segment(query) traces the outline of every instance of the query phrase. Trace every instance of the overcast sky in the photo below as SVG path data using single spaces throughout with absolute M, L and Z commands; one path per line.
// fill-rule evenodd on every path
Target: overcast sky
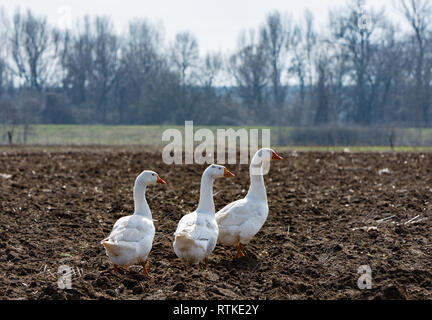
M 341 7 L 346 1 L 342 0 L 190 0 L 62 0 L 0 0 L 0 7 L 4 8 L 10 16 L 17 7 L 23 9 L 30 8 L 36 13 L 45 15 L 50 23 L 54 25 L 58 24 L 59 17 L 64 18 L 59 21 L 65 21 L 69 15 L 74 19 L 87 15 L 106 15 L 112 18 L 116 27 L 119 32 L 123 31 L 132 18 L 147 18 L 154 23 L 164 27 L 165 40 L 171 40 L 176 32 L 188 30 L 195 34 L 198 39 L 201 53 L 214 50 L 231 51 L 236 47 L 238 36 L 241 31 L 259 26 L 264 20 L 267 13 L 276 9 L 289 14 L 295 19 L 300 19 L 305 9 L 312 11 L 315 17 L 317 25 L 322 25 L 326 23 L 329 9 Z M 367 0 L 365 5 L 377 8 L 386 7 L 389 13 L 393 11 L 392 4 L 393 0 Z M 401 19 L 399 15 L 392 14 L 393 19 Z

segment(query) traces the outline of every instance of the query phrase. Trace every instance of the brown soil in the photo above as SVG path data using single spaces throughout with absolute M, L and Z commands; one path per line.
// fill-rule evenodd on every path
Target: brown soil
M 217 246 L 209 260 L 210 272 L 196 267 L 186 271 L 172 250 L 173 233 L 181 216 L 196 208 L 200 179 L 204 166 L 194 165 L 171 166 L 163 164 L 160 152 L 111 149 L 86 149 L 31 151 L 25 149 L 0 153 L 0 244 L 0 299 L 288 299 L 432 299 L 432 283 L 432 154 L 298 153 L 280 153 L 286 160 L 274 162 L 266 181 L 270 211 L 268 220 L 253 241 L 245 247 L 246 257 L 234 261 L 235 248 Z M 115 274 L 100 242 L 110 231 L 115 220 L 133 212 L 132 188 L 135 177 L 144 169 L 154 169 L 169 184 L 152 186 L 146 194 L 155 220 L 156 234 L 148 265 L 152 279 L 145 278 L 139 265 Z M 215 203 L 217 209 L 245 194 L 249 184 L 248 166 L 227 166 L 236 174 L 236 178 L 218 179 L 215 185 Z M 72 289 L 63 291 L 57 287 L 59 265 L 67 265 L 73 268 Z M 368 264 L 372 270 L 372 290 L 360 290 L 357 285 L 358 267 Z M 378 171 L 388 167 L 389 173 Z

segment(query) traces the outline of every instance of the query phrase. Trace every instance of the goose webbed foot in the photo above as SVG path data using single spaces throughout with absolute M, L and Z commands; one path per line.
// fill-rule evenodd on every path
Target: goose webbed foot
M 148 272 L 146 268 L 146 265 L 143 261 L 141 264 L 143 268 L 143 272 L 145 275 L 146 276 L 149 278 L 152 278 Z
M 236 246 L 237 250 L 235 257 L 236 259 L 241 257 L 245 256 L 245 255 L 242 250 L 240 241 Z

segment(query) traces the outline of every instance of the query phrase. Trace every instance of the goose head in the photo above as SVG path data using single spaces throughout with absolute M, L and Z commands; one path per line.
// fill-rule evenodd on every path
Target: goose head
M 258 150 L 254 156 L 251 162 L 250 169 L 250 174 L 253 175 L 257 175 L 259 176 L 268 173 L 270 168 L 270 162 L 273 160 L 282 160 L 283 158 L 278 155 L 273 149 L 267 148 L 263 148 L 259 150 Z
M 212 164 L 206 170 L 206 174 L 213 178 L 214 179 L 220 177 L 233 177 L 234 175 L 233 173 L 229 171 L 226 167 L 220 165 Z
M 282 160 L 283 158 L 276 153 L 273 149 L 267 148 L 263 148 L 256 152 L 256 154 L 257 160 L 261 162 L 269 162 L 273 160 Z
M 142 185 L 144 186 L 158 183 L 162 184 L 166 184 L 166 182 L 162 179 L 159 176 L 156 172 L 148 170 L 144 170 L 137 178 L 135 184 L 138 185 Z

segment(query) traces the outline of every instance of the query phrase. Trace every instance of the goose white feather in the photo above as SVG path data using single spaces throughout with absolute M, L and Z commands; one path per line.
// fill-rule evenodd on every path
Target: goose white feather
M 135 209 L 133 215 L 123 217 L 116 221 L 109 236 L 100 242 L 105 247 L 107 255 L 114 264 L 116 269 L 117 265 L 126 267 L 135 264 L 142 264 L 145 269 L 145 263 L 151 250 L 155 231 L 151 212 L 146 200 L 145 195 L 147 186 L 154 183 L 165 183 L 154 171 L 143 171 L 136 179 L 134 187 L 134 203 Z M 147 272 L 144 268 L 144 272 L 147 274 Z
M 263 166 L 265 161 L 270 161 L 271 159 L 278 160 L 283 159 L 271 149 L 264 148 L 256 152 L 252 160 L 250 166 L 250 185 L 249 190 L 245 198 L 233 202 L 227 205 L 215 214 L 219 229 L 218 243 L 225 245 L 237 245 L 237 255 L 242 254 L 240 244 L 247 244 L 259 231 L 267 219 L 269 210 L 265 185 L 263 175 Z
M 175 238 L 173 244 L 174 251 L 179 258 L 185 263 L 190 265 L 197 264 L 208 257 L 213 251 L 216 245 L 218 236 L 218 226 L 215 217 L 215 211 L 213 199 L 213 183 L 215 178 L 223 176 L 234 176 L 225 167 L 216 165 L 210 165 L 204 172 L 202 176 L 200 190 L 200 196 L 198 208 L 194 212 L 187 214 L 181 218 L 174 234 Z

